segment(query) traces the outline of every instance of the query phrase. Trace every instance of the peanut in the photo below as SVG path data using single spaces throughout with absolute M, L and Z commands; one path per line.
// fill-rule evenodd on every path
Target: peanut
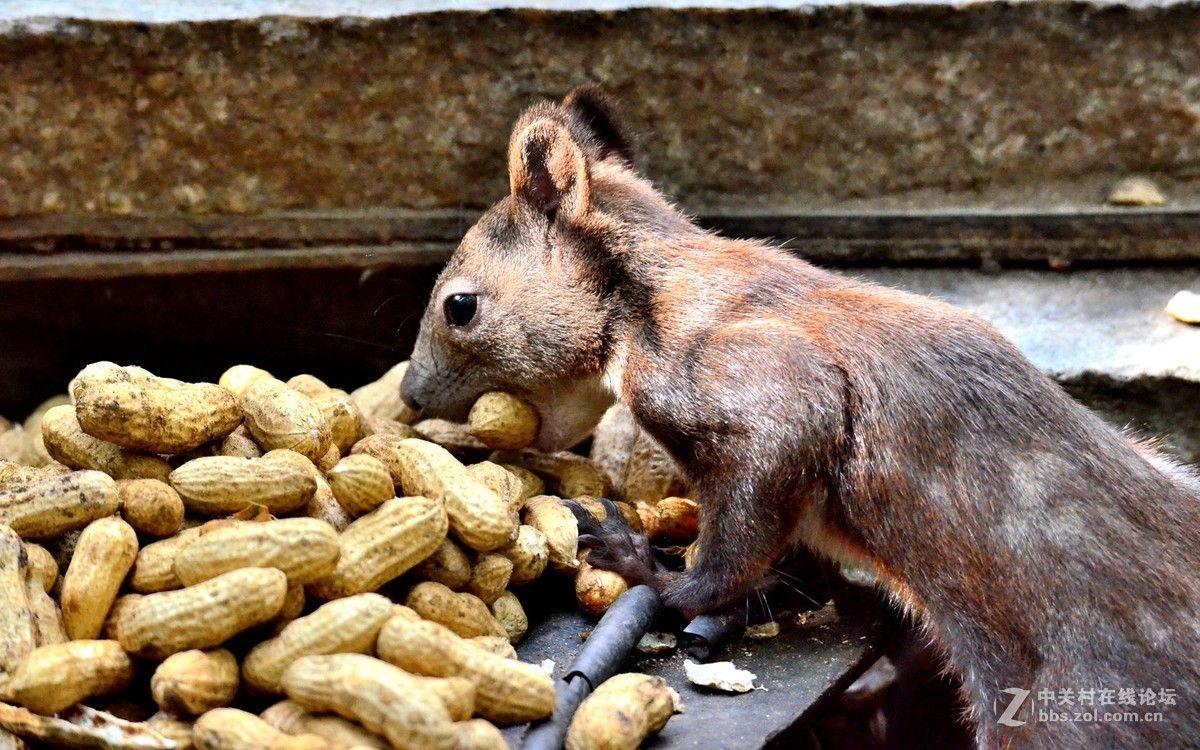
M 376 381 L 360 387 L 351 393 L 351 399 L 357 404 L 364 418 L 382 418 L 409 425 L 418 415 L 403 403 L 400 394 L 400 385 L 409 364 L 405 361 L 394 366 Z
M 361 516 L 396 496 L 392 475 L 382 461 L 368 454 L 355 454 L 344 457 L 327 473 L 326 477 L 335 497 L 342 506 L 353 516 Z
M 263 455 L 263 459 L 285 461 L 298 467 L 311 474 L 316 485 L 316 489 L 312 497 L 304 507 L 304 515 L 327 522 L 340 532 L 344 530 L 354 518 L 337 501 L 321 470 L 309 459 L 293 450 L 285 449 L 274 449 Z M 330 447 L 330 454 L 337 454 L 336 448 Z
M 0 670 L 10 674 L 25 657 L 36 647 L 36 623 L 28 601 L 28 555 L 21 540 L 14 531 L 6 526 L 0 525 Z
M 40 458 L 33 448 L 32 443 L 33 436 L 27 434 L 23 426 L 17 425 L 12 429 L 0 434 L 0 458 L 10 463 L 30 469 L 36 469 L 41 462 Z
M 617 495 L 623 497 L 624 479 L 629 456 L 641 431 L 628 407 L 619 401 L 607 410 L 593 431 L 591 449 L 588 457 L 607 474 L 614 484 Z
M 195 723 L 193 731 L 195 746 L 198 750 L 328 750 L 333 747 L 326 740 L 311 734 L 291 736 L 279 731 L 255 715 L 235 708 L 217 708 L 202 715 Z
M 319 378 L 310 374 L 300 374 L 288 379 L 285 383 L 288 387 L 298 392 L 311 399 L 323 393 L 327 392 L 331 389 L 329 385 Z
M 466 586 L 466 590 L 480 599 L 489 606 L 505 591 L 509 583 L 514 566 L 511 560 L 498 553 L 486 553 L 478 556 L 470 578 Z
M 177 533 L 181 528 L 184 516 L 184 507 L 182 499 L 172 487 L 164 482 L 153 479 L 131 479 L 117 481 L 122 517 L 137 531 L 155 537 L 166 537 Z
M 491 723 L 482 719 L 473 719 L 468 721 L 455 723 L 453 727 L 455 735 L 454 750 L 507 750 L 508 745 L 500 731 Z
M 67 633 L 71 639 L 94 639 L 98 637 L 123 581 L 133 565 L 138 553 L 137 535 L 133 528 L 120 518 L 114 516 L 94 521 L 83 530 L 67 570 L 63 577 L 61 593 L 62 613 Z
M 656 512 L 655 539 L 662 539 L 673 543 L 684 544 L 694 541 L 698 535 L 700 519 L 700 506 L 695 502 L 687 498 L 669 497 L 658 502 L 655 506 Z
M 289 735 L 312 734 L 321 737 L 337 748 L 377 748 L 382 749 L 391 747 L 382 737 L 370 732 L 353 722 L 337 716 L 312 714 L 291 700 L 283 700 L 264 710 L 260 716 L 266 723 Z
M 655 502 L 686 489 L 686 483 L 679 474 L 676 464 L 669 454 L 644 431 L 639 431 L 639 435 L 632 447 L 621 483 L 621 496 L 629 502 Z
M 380 658 L 411 672 L 438 677 L 462 676 L 475 682 L 477 714 L 498 724 L 517 724 L 546 717 L 553 711 L 556 699 L 554 685 L 551 677 L 534 665 L 497 656 L 477 647 L 445 627 L 434 622 L 393 616 L 380 632 L 377 648 Z
M 416 569 L 417 574 L 424 580 L 434 581 L 456 590 L 463 588 L 472 576 L 471 560 L 457 543 L 447 537 L 434 553 L 419 564 Z
M 146 595 L 124 607 L 116 628 L 122 646 L 132 653 L 150 658 L 160 659 L 183 650 L 218 646 L 237 633 L 275 617 L 282 607 L 287 592 L 287 580 L 284 572 L 271 568 L 243 568 L 226 573 L 186 589 Z
M 123 611 L 129 607 L 132 603 L 142 598 L 142 594 L 133 593 L 120 596 L 116 599 L 110 610 L 102 631 L 103 638 L 109 640 L 120 640 L 118 627 Z
M 493 454 L 490 460 L 502 464 L 519 464 L 549 480 L 549 489 L 562 497 L 573 498 L 580 496 L 607 497 L 612 494 L 611 481 L 606 473 L 596 464 L 586 458 L 566 451 L 550 454 L 545 454 L 529 449 L 519 451 L 503 451 Z
M 302 614 L 307 601 L 305 590 L 303 584 L 290 583 L 282 606 L 272 623 L 272 632 L 276 635 L 284 628 Z
M 511 591 L 505 591 L 490 605 L 493 616 L 507 634 L 508 638 L 512 644 L 519 642 L 528 629 L 528 619 L 520 600 Z
M 0 489 L 11 488 L 41 479 L 45 477 L 41 469 L 16 463 L 9 460 L 0 459 Z
M 119 496 L 115 482 L 108 476 L 96 471 L 80 471 L 68 475 L 43 479 L 18 487 L 0 491 L 0 523 L 6 524 L 25 539 L 48 539 L 85 526 L 93 520 L 116 514 L 119 504 Z
M 523 524 L 519 527 L 517 538 L 509 545 L 497 550 L 514 564 L 509 583 L 515 586 L 527 584 L 539 579 L 547 566 L 549 558 L 549 549 L 546 535 L 534 526 Z
M 639 518 L 641 526 L 647 537 L 653 539 L 658 537 L 658 512 L 656 506 L 648 502 L 638 501 L 634 506 Z
M 379 630 L 392 614 L 392 602 L 379 594 L 365 593 L 332 601 L 321 606 L 311 614 L 291 622 L 276 637 L 258 644 L 246 656 L 242 669 L 246 684 L 262 693 L 281 693 L 280 680 L 287 667 L 302 656 L 356 652 L 368 653 L 373 647 Z
M 181 454 L 228 435 L 242 422 L 242 410 L 236 397 L 228 390 L 209 383 L 189 384 L 171 388 L 131 383 L 111 383 L 84 386 L 76 401 L 75 408 L 79 424 L 85 433 L 127 449 L 140 452 L 167 454 Z
M 254 441 L 247 428 L 242 424 L 231 433 L 216 443 L 213 447 L 213 455 L 218 456 L 249 458 L 262 457 L 262 450 Z
M 117 642 L 108 640 L 75 640 L 40 647 L 27 656 L 13 674 L 8 688 L 13 700 L 39 714 L 52 715 L 88 698 L 120 692 L 130 684 L 134 675 L 134 666 L 130 658 Z
M 39 575 L 31 565 L 28 571 L 26 582 L 26 596 L 29 610 L 33 618 L 35 627 L 35 645 L 40 646 L 66 642 L 68 638 L 59 605 L 47 592 Z
M 310 397 L 312 401 L 325 420 L 329 428 L 333 445 L 341 452 L 347 451 L 359 438 L 362 428 L 362 415 L 358 407 L 346 392 L 338 389 L 328 389 L 324 392 Z
M 164 480 L 171 471 L 169 464 L 159 456 L 132 452 L 84 433 L 77 419 L 74 408 L 67 404 L 50 409 L 41 420 L 41 432 L 47 452 L 56 460 L 72 468 L 101 471 L 116 479 L 151 478 Z
M 46 548 L 27 541 L 24 545 L 28 556 L 30 579 L 36 580 L 45 592 L 50 592 L 53 588 L 59 574 L 57 562 Z
M 109 361 L 102 361 L 88 365 L 75 376 L 68 384 L 68 403 L 75 403 L 86 388 L 99 385 L 116 384 L 130 384 L 153 387 L 174 388 L 186 385 L 183 381 L 158 376 L 139 366 L 121 366 Z
M 186 587 L 235 569 L 253 567 L 272 567 L 285 572 L 290 584 L 306 584 L 332 573 L 340 554 L 338 533 L 328 524 L 319 520 L 307 518 L 292 518 L 262 523 L 240 523 L 216 529 L 202 535 L 180 551 L 175 560 L 175 574 Z
M 205 515 L 217 515 L 237 512 L 252 504 L 264 505 L 274 514 L 292 511 L 305 505 L 316 492 L 316 482 L 311 472 L 289 461 L 224 457 L 201 457 L 187 462 L 171 473 L 169 479 L 171 485 L 179 494 L 188 510 Z
M 362 438 L 378 434 L 387 435 L 403 438 L 422 438 L 422 435 L 409 425 L 395 420 L 375 417 L 377 418 L 365 418 L 362 429 Z
M 600 522 L 606 519 L 607 511 L 603 503 L 595 497 L 585 495 L 572 498 L 573 501 L 580 505 L 593 517 Z M 628 503 L 621 501 L 614 501 L 614 505 L 634 532 L 643 532 L 642 518 L 637 509 Z
M 565 745 L 566 750 L 636 750 L 650 734 L 658 732 L 664 727 L 674 711 L 676 697 L 663 678 L 637 673 L 626 673 L 614 676 L 598 687 L 582 704 L 575 715 L 568 730 Z
M 156 704 L 163 710 L 175 715 L 200 715 L 210 710 L 231 704 L 237 695 L 239 684 L 239 671 L 237 662 L 232 653 L 223 648 L 209 651 L 189 650 L 173 654 L 158 665 L 150 681 L 151 694 Z
M 565 506 L 558 497 L 543 495 L 530 498 L 526 501 L 524 515 L 525 523 L 541 531 L 547 542 L 549 564 L 561 571 L 572 573 L 578 568 L 578 524 L 571 510 Z
M 263 380 L 275 380 L 274 376 L 268 371 L 249 365 L 234 365 L 225 371 L 219 379 L 218 384 L 231 392 L 241 401 L 246 391 L 254 384 Z
M 422 440 L 400 440 L 395 447 L 396 464 L 389 467 L 395 476 L 399 475 L 399 484 L 407 495 L 421 495 L 444 501 L 451 529 L 460 540 L 477 551 L 486 552 L 508 544 L 517 534 L 517 524 L 503 499 L 470 476 L 463 465 L 442 447 Z
M 175 743 L 175 750 L 191 750 L 193 746 L 193 736 L 194 722 L 176 717 L 160 710 L 148 718 L 145 723 L 146 727 L 166 739 Z
M 524 494 L 524 486 L 520 478 L 500 465 L 487 461 L 465 467 L 469 475 L 490 489 L 503 499 L 512 513 L 519 513 L 523 507 L 526 498 Z
M 51 462 L 39 467 L 40 476 L 43 478 L 58 476 L 63 476 L 72 473 L 74 470 L 64 464 L 52 460 Z
M 406 605 L 425 619 L 442 624 L 463 638 L 468 638 L 481 635 L 507 635 L 507 633 L 493 617 L 487 605 L 477 597 L 471 594 L 454 592 L 442 584 L 427 581 L 418 584 L 411 589 L 405 600 Z
M 539 426 L 539 416 L 531 405 L 512 395 L 500 392 L 490 392 L 481 396 L 472 407 L 467 422 L 470 434 L 490 448 L 497 450 L 519 450 L 531 445 L 536 437 Z
M 334 655 L 304 657 L 293 663 L 283 674 L 282 685 L 289 698 L 306 709 L 318 712 L 332 712 L 358 722 L 371 731 L 382 735 L 395 747 L 416 750 L 449 750 L 454 746 L 450 714 L 443 701 L 429 691 L 420 689 L 411 675 L 385 662 L 361 654 L 338 654 Z
M 545 482 L 536 474 L 525 467 L 514 464 L 510 464 L 500 463 L 499 465 L 511 473 L 520 481 L 522 488 L 522 497 L 526 500 L 532 497 L 545 494 L 546 490 Z
M 341 453 L 336 445 L 331 445 L 329 449 L 320 457 L 313 462 L 316 468 L 321 472 L 326 472 L 333 468 L 341 458 Z
M 327 576 L 311 584 L 310 591 L 319 598 L 330 599 L 371 591 L 402 574 L 433 553 L 445 539 L 448 526 L 446 513 L 441 503 L 422 497 L 409 497 L 390 500 L 352 523 L 341 535 L 341 555 L 334 570 Z
M 329 427 L 317 406 L 308 398 L 277 380 L 263 379 L 252 383 L 241 396 L 246 425 L 257 443 L 265 450 L 284 448 L 294 450 L 312 460 L 319 458 L 330 448 L 332 438 Z
M 582 610 L 593 617 L 599 617 L 628 589 L 628 585 L 620 575 L 614 572 L 593 567 L 587 563 L 585 552 L 575 582 L 575 590 L 577 602 Z
M 178 578 L 174 571 L 175 560 L 183 549 L 208 531 L 236 523 L 235 521 L 219 519 L 200 526 L 184 529 L 174 536 L 147 545 L 140 550 L 135 561 L 129 580 L 129 586 L 133 591 L 144 594 L 161 592 L 181 588 L 183 584 Z
M 517 652 L 509 638 L 500 636 L 478 636 L 468 639 L 470 643 L 483 650 L 498 656 L 505 658 L 514 659 L 518 658 Z
M 28 437 L 25 433 L 24 428 L 18 425 L 9 430 L 0 432 L 0 458 L 7 462 L 30 469 L 37 468 L 32 465 L 37 460 Z
M 314 475 L 317 488 L 312 498 L 304 507 L 303 514 L 307 517 L 323 521 L 331 526 L 339 533 L 345 530 L 355 518 L 342 504 L 338 502 L 330 486 L 323 476 L 319 473 Z
M 483 453 L 488 450 L 487 446 L 469 433 L 466 425 L 442 419 L 425 419 L 413 425 L 414 429 L 419 433 L 422 439 L 436 443 L 457 456 L 463 456 Z
M 58 395 L 46 400 L 35 409 L 26 419 L 22 426 L 23 433 L 26 441 L 26 463 L 32 466 L 41 467 L 48 465 L 54 459 L 50 455 L 45 445 L 42 427 L 45 415 L 53 408 L 70 404 L 70 398 L 66 395 Z

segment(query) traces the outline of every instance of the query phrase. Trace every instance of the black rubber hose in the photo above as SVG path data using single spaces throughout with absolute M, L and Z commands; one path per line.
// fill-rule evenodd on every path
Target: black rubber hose
M 532 726 L 526 734 L 522 746 L 526 750 L 560 750 L 575 712 L 592 690 L 617 672 L 627 660 L 651 624 L 661 604 L 657 592 L 649 586 L 641 585 L 628 590 L 617 599 L 601 619 L 581 648 L 565 678 L 556 684 L 556 706 L 551 718 Z
M 741 636 L 747 623 L 747 608 L 742 605 L 718 613 L 703 615 L 696 618 L 685 627 L 680 636 L 682 648 L 692 657 L 702 661 L 710 658 L 712 654 L 731 641 Z

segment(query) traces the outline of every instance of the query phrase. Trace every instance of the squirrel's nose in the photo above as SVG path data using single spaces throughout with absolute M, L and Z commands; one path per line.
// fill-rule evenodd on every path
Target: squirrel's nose
M 415 411 L 419 412 L 424 408 L 423 399 L 420 392 L 425 382 L 425 380 L 414 373 L 413 369 L 410 364 L 409 368 L 405 373 L 400 386 L 400 393 L 401 399 L 407 407 Z
M 401 391 L 401 399 L 407 407 L 416 412 L 422 411 L 423 405 L 402 388 Z

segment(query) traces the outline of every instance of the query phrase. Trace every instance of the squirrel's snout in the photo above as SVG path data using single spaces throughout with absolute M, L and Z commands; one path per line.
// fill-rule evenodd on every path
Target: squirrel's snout
M 420 412 L 423 408 L 422 404 L 418 401 L 410 394 L 401 389 L 401 399 L 408 408 L 416 412 Z
M 422 411 L 427 400 L 422 392 L 427 380 L 416 374 L 410 364 L 400 384 L 400 396 L 405 405 L 411 409 L 418 412 Z

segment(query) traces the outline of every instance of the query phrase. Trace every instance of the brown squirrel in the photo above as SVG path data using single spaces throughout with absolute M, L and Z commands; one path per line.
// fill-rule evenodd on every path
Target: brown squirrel
M 530 400 L 543 418 L 537 444 L 546 451 L 569 447 L 583 439 L 616 397 L 677 461 L 704 509 L 696 565 L 686 573 L 661 570 L 645 541 L 612 513 L 608 522 L 583 528 L 592 563 L 658 588 L 666 605 L 689 615 L 710 611 L 744 594 L 794 544 L 873 572 L 883 589 L 920 620 L 960 680 L 981 747 L 1196 747 L 1200 737 L 1200 477 L 1112 429 L 1062 391 L 988 324 L 947 304 L 829 273 L 767 243 L 722 238 L 696 226 L 633 170 L 631 148 L 606 97 L 586 86 L 570 93 L 561 104 L 539 103 L 521 115 L 510 138 L 508 164 L 511 193 L 490 208 L 468 232 L 436 284 L 402 388 L 405 402 L 432 415 L 461 419 L 481 392 L 500 388 Z M 1039 721 L 1051 690 L 1055 712 L 1160 712 L 1162 720 Z M 1104 701 L 1137 688 L 1139 705 Z M 1094 690 L 1092 707 L 1073 701 Z M 1139 697 L 1155 690 L 1154 707 Z

